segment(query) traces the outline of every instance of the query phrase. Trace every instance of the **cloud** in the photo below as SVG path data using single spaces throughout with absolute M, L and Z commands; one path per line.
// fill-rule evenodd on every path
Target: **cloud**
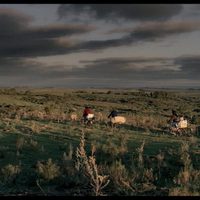
M 81 78 L 91 78 L 102 79 L 102 81 L 105 79 L 116 80 L 114 79 L 123 80 L 128 80 L 147 81 L 170 80 L 175 79 L 200 80 L 200 56 L 181 56 L 183 57 L 169 58 L 160 57 L 158 58 L 147 58 L 143 57 L 137 58 L 111 58 L 99 59 L 92 61 L 81 61 L 82 68 L 76 68 L 71 70 L 67 72 L 68 75 Z
M 42 63 L 36 62 L 32 60 L 21 58 L 0 58 L 0 75 L 3 76 L 11 76 L 13 75 L 17 77 L 20 76 L 32 76 L 36 75 L 38 76 L 43 70 L 41 69 L 45 66 Z
M 159 23 L 161 22 L 151 23 L 147 23 L 139 26 L 135 28 L 135 30 L 131 33 L 130 34 L 131 37 L 136 40 L 146 40 L 150 41 L 151 40 L 155 40 L 159 38 L 162 38 L 178 34 L 189 33 L 195 31 L 200 30 L 200 22 L 188 21 L 190 22 L 184 21 L 179 22 L 171 21 L 167 21 L 169 22 L 165 22 Z
M 166 20 L 180 13 L 183 7 L 181 4 L 126 4 L 63 4 L 58 7 L 58 11 L 57 11 L 60 18 L 68 17 L 73 14 L 76 18 L 81 20 L 81 18 L 87 18 L 91 20 L 92 18 L 109 21 L 113 21 L 128 20 L 132 21 L 134 20 L 143 21 Z
M 161 76 L 165 77 L 166 74 L 175 73 L 177 73 L 178 69 L 179 66 L 175 65 L 171 59 L 169 58 L 109 58 L 105 59 L 101 59 L 87 62 L 82 60 L 83 68 L 77 68 L 71 71 L 70 73 L 71 75 L 75 75 L 80 74 L 79 77 L 86 77 L 101 78 L 105 78 L 127 80 L 151 80 L 160 79 Z
M 32 17 L 25 15 L 22 14 L 12 9 L 2 8 L 0 8 L 0 23 L 1 29 L 0 36 L 9 36 L 13 34 L 13 31 L 16 32 L 20 31 L 26 28 L 33 19 Z
M 143 42 L 154 42 L 159 40 L 157 39 L 163 39 L 167 37 L 174 36 L 186 33 L 191 33 L 191 32 L 200 30 L 200 22 L 190 21 L 181 21 L 177 22 L 173 21 L 169 21 L 165 22 L 151 22 L 145 23 L 134 28 L 128 28 L 124 29 L 124 28 L 121 29 L 119 28 L 109 31 L 109 33 L 116 33 L 123 32 L 127 33 L 126 35 L 121 37 L 121 38 L 116 39 L 102 40 L 97 40 L 81 42 L 75 46 L 71 48 L 72 53 L 73 52 L 79 51 L 87 51 L 98 50 L 115 47 L 125 46 L 129 46 L 133 44 L 137 44 Z
M 164 37 L 169 35 L 178 34 L 187 33 L 200 30 L 200 22 L 198 21 L 188 21 L 184 20 L 186 21 L 177 21 L 157 22 L 147 22 L 143 24 L 141 24 L 134 28 L 121 28 L 114 29 L 108 32 L 108 34 L 117 33 L 129 33 L 133 36 L 139 38 L 150 38 L 155 37 L 153 38 Z
M 183 56 L 174 58 L 162 57 L 153 57 L 149 58 L 147 57 L 125 58 L 110 58 L 98 59 L 91 61 L 84 60 L 80 62 L 79 67 L 70 68 L 66 70 L 63 66 L 46 66 L 46 70 L 43 69 L 40 73 L 40 82 L 44 83 L 43 78 L 47 85 L 55 86 L 84 87 L 117 87 L 140 86 L 156 86 L 154 87 L 163 86 L 171 86 L 186 85 L 191 86 L 198 83 L 200 76 L 199 74 L 200 56 Z
M 184 7 L 184 11 L 185 9 L 184 13 L 186 17 L 199 17 L 200 15 L 199 8 L 200 10 L 200 5 L 198 4 L 185 4 Z
M 197 56 L 183 56 L 176 58 L 174 63 L 181 66 L 182 72 L 182 76 L 186 78 L 196 80 L 200 80 L 200 55 L 195 55 Z
M 109 58 L 99 59 L 91 61 L 84 60 L 80 62 L 79 66 L 74 66 L 68 67 L 60 65 L 46 65 L 42 63 L 34 61 L 30 59 L 0 59 L 0 72 L 1 76 L 12 74 L 19 76 L 22 74 L 25 76 L 38 76 L 42 78 L 53 78 L 51 79 L 60 78 L 66 78 L 89 79 L 100 79 L 103 81 L 104 79 L 117 80 L 150 80 L 152 81 L 161 80 L 180 79 L 199 80 L 200 78 L 200 56 L 183 56 L 174 58 L 156 57 L 149 58 L 147 57 L 125 58 Z
M 9 9 L 0 9 L 0 25 L 2 28 L 0 34 L 0 57 L 30 57 L 45 56 L 67 54 L 79 52 L 102 50 L 113 47 L 128 46 L 142 42 L 157 41 L 157 39 L 162 39 L 169 36 L 184 33 L 188 33 L 200 29 L 200 22 L 186 22 L 188 21 L 180 22 L 152 22 L 144 23 L 132 29 L 131 28 L 124 30 L 126 31 L 126 35 L 116 39 L 79 41 L 71 40 L 73 39 L 69 37 L 77 34 L 81 34 L 90 32 L 96 29 L 94 26 L 85 25 L 55 24 L 50 25 L 41 27 L 37 26 L 31 26 L 31 19 L 30 17 Z M 116 30 L 117 33 L 121 30 Z M 65 37 L 65 39 L 61 38 Z
M 0 59 L 0 72 L 2 84 L 6 85 L 14 84 L 19 85 L 47 86 L 86 87 L 90 86 L 97 87 L 105 87 L 109 86 L 118 87 L 125 87 L 132 84 L 136 85 L 159 86 L 159 84 L 171 86 L 178 84 L 196 84 L 200 79 L 200 55 L 192 56 L 182 56 L 173 58 L 163 57 L 149 57 L 121 58 L 108 58 L 92 60 L 86 60 L 80 61 L 79 66 L 72 66 L 67 68 L 63 65 L 45 65 L 39 62 L 36 62 L 32 59 Z
M 95 28 L 91 26 L 79 25 L 65 25 L 61 24 L 44 26 L 40 27 L 32 27 L 30 23 L 32 19 L 29 17 L 21 13 L 19 13 L 10 9 L 0 9 L 0 25 L 1 29 L 0 36 L 0 47 L 1 45 L 0 53 L 0 57 L 28 57 L 45 56 L 52 55 L 63 54 L 69 50 L 67 48 L 73 45 L 69 39 L 62 43 L 59 39 L 65 36 L 70 36 L 76 34 L 81 34 L 89 32 L 95 29 Z

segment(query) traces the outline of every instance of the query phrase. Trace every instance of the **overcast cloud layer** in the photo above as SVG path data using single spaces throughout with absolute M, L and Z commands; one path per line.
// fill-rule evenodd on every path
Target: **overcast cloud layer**
M 164 4 L 166 5 L 158 4 L 157 5 L 151 4 L 117 4 L 81 4 L 77 5 L 73 4 L 72 5 L 68 5 L 64 4 L 66 5 L 60 5 L 58 9 L 59 18 L 60 17 L 71 17 L 68 15 L 73 15 L 80 19 L 80 21 L 83 15 L 97 19 L 101 20 L 114 21 L 114 22 L 124 20 L 128 20 L 132 21 L 134 20 L 143 21 L 156 20 L 154 21 L 166 20 L 170 18 L 175 15 L 179 14 L 181 11 L 183 6 L 174 4 L 172 5 Z
M 200 86 L 200 43 L 199 39 L 200 27 L 200 15 L 199 11 L 195 5 L 167 4 L 80 4 L 49 5 L 47 4 L 36 5 L 12 5 L 0 4 L 0 25 L 1 29 L 0 36 L 0 86 L 35 86 L 44 87 L 48 86 L 55 87 L 143 87 L 153 87 L 157 86 L 166 87 L 182 86 L 185 87 Z M 51 12 L 48 12 L 48 6 Z M 40 10 L 36 9 L 40 6 Z

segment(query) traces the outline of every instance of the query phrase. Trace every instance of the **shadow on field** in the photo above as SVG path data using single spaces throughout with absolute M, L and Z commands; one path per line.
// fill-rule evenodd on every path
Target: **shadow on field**
M 124 124 L 119 126 L 121 130 L 122 127 L 123 128 L 127 130 L 138 132 L 148 132 L 153 134 L 157 133 L 156 134 L 164 135 L 162 134 L 170 134 L 167 128 L 163 127 L 165 128 L 159 129 L 155 129 L 146 127 L 136 126 L 128 124 Z

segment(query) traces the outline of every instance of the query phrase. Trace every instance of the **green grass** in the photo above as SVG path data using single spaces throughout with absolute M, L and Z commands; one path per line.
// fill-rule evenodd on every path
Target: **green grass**
M 28 97 L 22 93 L 8 95 L 0 94 L 0 105 L 14 105 L 16 114 L 22 105 L 26 109 L 32 108 L 34 110 L 44 110 L 45 106 L 52 104 L 52 112 L 57 109 L 61 109 L 68 111 L 75 107 L 80 118 L 84 105 L 88 104 L 92 106 L 95 111 L 101 111 L 104 116 L 104 121 L 107 121 L 107 116 L 112 106 L 119 110 L 128 110 L 123 114 L 128 120 L 128 124 L 112 129 L 103 122 L 97 122 L 90 127 L 86 127 L 79 122 L 73 122 L 67 121 L 59 123 L 47 120 L 35 119 L 29 119 L 17 121 L 9 116 L 10 123 L 6 122 L 8 113 L 14 110 L 8 110 L 2 115 L 0 122 L 0 169 L 9 164 L 16 165 L 20 163 L 23 171 L 16 178 L 16 183 L 6 183 L 0 179 L 0 194 L 18 194 L 25 190 L 29 194 L 41 194 L 41 191 L 36 184 L 37 174 L 34 167 L 38 161 L 46 161 L 50 158 L 59 165 L 62 166 L 62 160 L 64 152 L 68 154 L 70 143 L 73 148 L 73 157 L 75 157 L 75 152 L 80 142 L 82 131 L 84 131 L 86 139 L 86 150 L 90 155 L 92 144 L 96 145 L 97 150 L 96 157 L 98 164 L 111 166 L 115 160 L 122 160 L 128 170 L 131 166 L 133 156 L 136 156 L 136 150 L 142 143 L 145 139 L 145 143 L 143 155 L 154 159 L 161 151 L 165 153 L 167 166 L 165 170 L 170 175 L 167 180 L 162 179 L 155 183 L 163 187 L 173 187 L 173 176 L 176 176 L 181 168 L 180 156 L 178 154 L 180 147 L 184 141 L 189 143 L 191 156 L 194 168 L 200 171 L 200 161 L 199 157 L 200 151 L 200 138 L 196 135 L 192 138 L 183 136 L 177 137 L 163 131 L 161 127 L 157 127 L 156 119 L 161 119 L 161 126 L 165 126 L 172 109 L 176 108 L 181 109 L 182 113 L 189 113 L 197 116 L 197 121 L 194 125 L 198 126 L 199 114 L 193 111 L 200 106 L 197 102 L 197 98 L 200 97 L 200 93 L 196 91 L 189 93 L 192 95 L 186 95 L 182 92 L 171 92 L 167 98 L 159 97 L 153 98 L 137 91 L 113 91 L 109 94 L 106 90 L 88 90 L 83 93 L 77 90 L 33 89 Z M 70 186 L 75 190 L 64 188 L 58 182 L 66 181 L 63 174 L 57 181 L 56 179 L 49 183 L 43 180 L 42 185 L 47 191 L 49 186 L 55 193 L 69 194 L 69 191 L 74 192 L 78 188 Z M 16 142 L 22 136 L 26 142 L 22 145 L 22 149 L 17 153 Z M 128 151 L 120 153 L 120 146 L 123 138 Z M 69 184 L 76 184 L 81 188 L 76 176 L 76 178 L 69 179 Z M 34 127 L 31 127 L 31 122 L 35 122 L 35 125 L 41 129 L 38 133 L 34 132 Z M 136 126 L 133 120 L 135 116 L 139 116 L 140 126 Z M 141 121 L 148 117 L 153 120 L 154 125 Z M 32 103 L 34 99 L 39 99 L 40 103 Z M 36 146 L 31 145 L 31 140 L 37 143 Z M 151 161 L 155 169 L 156 161 Z M 128 101 L 123 103 L 119 101 L 123 99 Z M 28 131 L 25 127 L 33 130 L 33 132 Z M 149 105 L 149 101 L 153 101 L 153 105 Z M 165 173 L 163 167 L 163 178 Z M 173 154 L 169 153 L 173 150 Z

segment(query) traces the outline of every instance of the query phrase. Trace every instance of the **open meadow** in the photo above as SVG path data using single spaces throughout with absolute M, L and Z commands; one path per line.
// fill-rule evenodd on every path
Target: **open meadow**
M 120 196 L 150 195 L 155 196 L 200 195 L 200 90 L 188 89 L 189 90 L 129 89 L 125 90 L 115 89 L 61 89 L 47 88 L 43 89 L 11 88 L 1 88 L 0 93 L 0 196 L 16 195 L 79 196 L 93 195 Z M 188 129 L 191 135 L 172 135 L 169 130 L 168 122 L 172 108 L 179 114 L 186 116 L 189 122 Z M 108 115 L 112 109 L 120 110 L 127 119 L 126 123 L 112 128 L 108 124 Z M 90 126 L 84 125 L 81 121 L 83 110 L 88 104 L 95 113 L 95 122 Z M 78 118 L 74 120 L 70 119 L 71 114 L 76 114 Z

